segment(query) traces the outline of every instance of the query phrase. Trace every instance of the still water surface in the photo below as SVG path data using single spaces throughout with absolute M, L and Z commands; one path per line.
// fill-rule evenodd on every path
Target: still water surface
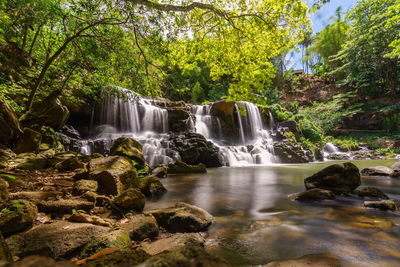
M 314 253 L 329 252 L 339 256 L 344 266 L 400 266 L 400 213 L 386 212 L 364 208 L 362 200 L 343 197 L 335 200 L 316 203 L 305 203 L 289 201 L 287 195 L 305 190 L 303 179 L 335 162 L 292 165 L 281 165 L 209 169 L 207 174 L 171 175 L 162 181 L 168 191 L 160 200 L 147 203 L 146 209 L 169 206 L 178 201 L 183 201 L 200 207 L 208 211 L 215 217 L 215 221 L 207 233 L 207 246 L 234 265 L 248 266 L 265 264 L 271 261 L 291 259 L 307 254 Z M 373 186 L 385 192 L 390 198 L 400 200 L 400 180 L 386 177 L 362 177 L 362 187 Z M 366 161 L 351 161 L 361 169 L 366 167 L 380 165 L 391 166 L 395 160 L 368 160 Z

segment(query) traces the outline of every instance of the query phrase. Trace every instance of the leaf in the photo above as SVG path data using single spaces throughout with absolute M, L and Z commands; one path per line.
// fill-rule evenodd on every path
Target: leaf
M 95 260 L 103 256 L 111 254 L 116 252 L 122 249 L 120 248 L 109 248 L 102 250 L 91 256 L 87 258 L 80 260 L 74 263 L 79 266 L 80 265 L 84 264 L 88 261 L 93 260 Z

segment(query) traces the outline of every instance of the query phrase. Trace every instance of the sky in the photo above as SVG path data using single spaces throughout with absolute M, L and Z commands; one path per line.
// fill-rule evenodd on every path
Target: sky
M 356 5 L 357 0 L 330 0 L 330 2 L 326 4 L 319 10 L 313 15 L 311 17 L 313 25 L 312 26 L 314 34 L 320 32 L 326 25 L 331 23 L 330 18 L 335 15 L 336 9 L 340 6 L 342 7 L 343 17 L 346 12 Z M 292 63 L 288 65 L 292 65 L 294 69 L 302 69 L 301 57 L 301 53 L 296 53 L 290 60 Z M 292 66 L 288 66 L 289 69 Z M 289 55 L 287 61 L 290 57 Z

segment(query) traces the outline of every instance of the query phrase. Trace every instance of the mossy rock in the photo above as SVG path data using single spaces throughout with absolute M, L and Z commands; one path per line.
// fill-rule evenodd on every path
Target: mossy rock
M 94 180 L 87 180 L 83 179 L 75 182 L 73 188 L 73 192 L 75 195 L 79 195 L 83 194 L 87 192 L 96 192 L 98 189 L 98 182 Z
M 32 227 L 33 224 L 37 216 L 38 210 L 35 204 L 29 201 L 25 200 L 12 200 L 7 203 L 3 209 L 0 214 L 0 231 L 5 235 L 22 231 Z
M 116 155 L 126 157 L 135 162 L 135 166 L 137 169 L 141 169 L 145 167 L 145 162 L 146 164 L 144 157 L 142 153 L 142 147 L 140 143 L 131 138 L 123 137 L 121 137 L 114 141 L 114 142 L 110 150 L 110 155 Z
M 40 147 L 42 139 L 42 137 L 40 133 L 32 129 L 28 128 L 24 128 L 23 133 L 18 140 L 16 144 L 15 152 L 18 154 L 24 153 L 35 152 L 35 153 L 39 152 Z
M 206 173 L 207 171 L 206 166 L 202 163 L 201 163 L 197 165 L 190 165 L 180 161 L 177 162 L 168 164 L 168 173 L 175 174 L 197 173 Z
M 110 267 L 131 266 L 135 266 L 140 264 L 150 258 L 150 255 L 140 249 L 136 249 L 126 248 L 127 249 L 122 249 L 118 251 L 101 257 L 93 261 L 89 261 L 83 266 L 88 267 Z
M 127 211 L 142 212 L 144 208 L 146 199 L 144 195 L 137 189 L 133 188 L 129 188 L 113 199 L 114 204 L 120 208 L 124 211 Z
M 137 241 L 141 241 L 147 238 L 154 238 L 158 236 L 159 232 L 159 228 L 156 219 L 151 215 L 138 214 L 127 218 L 130 220 L 121 224 L 121 228 L 129 233 L 131 239 Z
M 79 158 L 75 157 L 74 158 L 70 158 L 62 161 L 56 164 L 54 167 L 55 168 L 60 171 L 73 171 L 77 169 L 82 169 L 86 166 L 85 165 Z
M 15 140 L 22 132 L 19 122 L 13 109 L 5 102 L 3 98 L 0 98 L 0 144 L 6 145 L 7 146 L 10 140 L 13 139 Z
M 38 155 L 31 153 L 25 153 L 17 156 L 13 161 L 16 169 L 25 170 L 41 170 L 47 168 L 47 159 L 45 156 L 38 154 Z
M 139 178 L 138 181 L 139 181 L 138 185 L 141 192 L 146 196 L 151 198 L 155 198 L 160 196 L 164 194 L 167 190 L 163 185 L 158 178 L 150 176 L 150 177 Z

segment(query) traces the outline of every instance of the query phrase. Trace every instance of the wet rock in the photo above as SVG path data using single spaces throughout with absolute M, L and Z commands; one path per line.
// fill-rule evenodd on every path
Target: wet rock
M 371 167 L 362 169 L 361 171 L 361 175 L 370 176 L 387 176 L 391 175 L 393 171 L 391 168 L 383 166 L 377 166 L 375 167 Z
M 54 168 L 62 172 L 69 171 L 73 171 L 77 169 L 82 169 L 86 166 L 85 165 L 79 158 L 76 157 L 72 158 L 66 159 L 56 164 Z
M 168 171 L 168 167 L 166 166 L 162 166 L 158 167 L 152 170 L 151 173 L 152 175 L 157 177 L 159 178 L 163 178 L 167 177 Z
M 81 139 L 80 133 L 71 125 L 64 125 L 60 130 L 61 133 L 66 135 L 67 136 L 71 138 L 77 139 Z
M 341 263 L 338 257 L 332 254 L 328 253 L 321 253 L 319 254 L 309 254 L 293 260 L 283 261 L 272 262 L 266 265 L 266 267 L 304 267 L 308 266 L 329 267 L 340 267 Z
M 124 211 L 127 211 L 142 212 L 144 208 L 145 202 L 145 196 L 137 189 L 133 188 L 129 188 L 121 193 L 121 194 L 114 198 L 113 203 Z
M 9 199 L 9 193 L 8 189 L 9 185 L 7 182 L 2 179 L 0 179 L 0 208 L 1 208 L 6 204 Z
M 37 209 L 36 205 L 26 200 L 12 200 L 7 203 L 3 209 L 0 214 L 0 231 L 5 235 L 11 234 L 25 230 L 32 227 L 38 213 L 38 209 Z
M 62 105 L 61 101 L 57 98 L 58 96 L 56 92 L 46 97 L 40 104 L 39 102 L 33 105 L 33 107 L 25 114 L 19 119 L 22 125 L 29 127 L 33 125 L 39 125 L 41 126 L 46 125 L 51 127 L 55 129 L 59 129 L 63 127 L 65 123 L 69 116 L 69 112 L 66 106 Z
M 351 192 L 358 187 L 361 183 L 360 175 L 359 170 L 354 164 L 348 162 L 348 163 L 335 164 L 327 167 L 312 176 L 305 179 L 305 186 L 308 190 L 315 188 L 330 190 L 336 193 L 347 193 Z
M 293 200 L 302 201 L 317 201 L 333 199 L 336 197 L 332 191 L 316 188 L 314 188 L 306 191 L 290 195 L 289 198 Z
M 314 156 L 312 152 L 302 147 L 296 143 L 283 142 L 274 142 L 273 147 L 274 145 L 274 153 L 281 163 L 307 163 L 314 160 Z
M 240 138 L 239 134 L 239 130 L 235 121 L 235 115 L 236 117 L 235 108 L 235 102 L 231 101 L 219 101 L 212 104 L 212 106 L 210 110 L 210 114 L 217 117 L 219 119 L 221 127 L 221 131 L 224 133 L 224 137 L 229 144 L 234 144 L 238 142 Z
M 188 204 L 182 202 L 178 202 L 172 207 L 167 208 L 148 211 L 148 213 L 153 215 L 156 219 L 159 225 L 171 232 L 197 232 L 206 230 L 210 226 L 212 222 L 213 218 L 208 212 L 198 207 Z
M 43 224 L 36 226 L 25 232 L 14 235 L 6 239 L 6 241 L 15 256 L 22 257 L 33 255 L 47 256 L 55 259 L 68 258 L 73 255 L 76 251 L 96 237 L 107 233 L 110 231 L 108 227 L 99 226 L 83 223 L 74 223 L 63 221 L 58 221 L 50 224 Z
M 205 164 L 208 167 L 218 167 L 222 166 L 222 159 L 220 155 L 217 147 L 211 142 L 207 141 L 204 136 L 196 133 L 184 133 L 186 134 L 175 135 L 171 135 L 171 149 L 178 151 L 182 161 L 188 164 L 195 165 L 201 163 Z
M 159 179 L 153 176 L 148 177 L 140 178 L 138 183 L 140 191 L 146 196 L 151 198 L 155 198 L 160 196 L 166 192 L 167 192 L 167 190 L 160 181 Z
M 391 166 L 392 172 L 390 176 L 395 178 L 399 178 L 400 176 L 400 161 L 397 162 Z
M 4 265 L 1 265 L 1 267 L 56 267 L 76 267 L 76 265 L 68 261 L 57 261 L 49 257 L 37 256 L 30 256 L 25 258 L 21 261 L 15 262 L 10 262 Z
M 196 245 L 200 245 L 200 246 L 204 245 L 205 240 L 200 234 L 196 233 L 178 233 L 169 237 L 156 240 L 150 243 L 141 243 L 141 247 L 144 251 L 150 255 L 156 255 L 166 251 L 176 251 L 182 249 L 187 246 Z
M 84 246 L 79 254 L 79 258 L 85 258 L 89 257 L 102 250 L 109 248 L 129 248 L 132 244 L 131 240 L 129 236 L 129 233 L 123 230 L 116 230 L 96 237 Z
M 107 254 L 93 260 L 88 261 L 82 266 L 89 267 L 107 267 L 132 266 L 136 266 L 141 263 L 142 263 L 151 256 L 140 249 L 136 249 L 126 248 L 124 249 L 119 249 L 119 250 L 109 254 Z
M 37 203 L 38 209 L 40 212 L 58 214 L 71 214 L 74 210 L 78 211 L 79 210 L 83 210 L 87 212 L 94 208 L 94 203 L 86 200 L 85 199 L 75 198 L 76 199 L 73 198 L 69 199 L 63 199 L 53 200 L 41 201 Z
M 292 120 L 288 120 L 290 121 L 284 121 L 277 124 L 276 129 L 277 127 L 278 139 L 282 140 L 287 138 L 287 134 L 285 133 L 291 132 L 297 141 L 299 141 L 300 140 L 301 132 L 299 127 L 296 121 Z
M 8 162 L 9 164 L 17 169 L 24 170 L 41 170 L 46 168 L 47 166 L 47 160 L 46 156 L 38 154 L 28 153 L 24 153 L 19 155 L 14 159 L 13 159 Z
M 364 198 L 379 199 L 389 199 L 389 197 L 380 190 L 376 188 L 372 187 L 366 187 L 359 190 L 355 190 L 355 192 L 354 193 L 360 197 Z
M 126 158 L 119 156 L 113 156 L 111 157 L 106 157 L 98 158 L 90 160 L 89 165 L 89 179 L 98 181 L 99 185 L 99 192 L 109 195 L 117 195 L 121 194 L 123 190 L 129 188 L 133 187 L 137 185 L 137 174 L 134 170 L 131 161 Z
M 130 217 L 121 224 L 121 228 L 129 233 L 131 239 L 137 241 L 141 241 L 148 238 L 154 238 L 158 236 L 159 232 L 158 224 L 154 217 L 150 215 L 139 214 Z
M 180 161 L 177 162 L 168 164 L 168 173 L 175 174 L 197 173 L 206 173 L 207 171 L 206 167 L 205 165 L 201 163 L 197 165 L 190 165 Z
M 169 131 L 175 132 L 186 132 L 191 130 L 191 113 L 184 107 L 182 108 L 169 108 L 167 109 L 168 113 L 168 127 Z
M 398 211 L 399 209 L 399 207 L 397 203 L 392 200 L 381 200 L 379 201 L 364 201 L 364 205 L 365 207 L 378 209 L 385 210 Z
M 76 195 L 81 195 L 87 192 L 96 192 L 98 189 L 98 182 L 94 180 L 86 180 L 82 179 L 75 182 L 73 188 L 73 193 Z
M 0 232 L 0 265 L 2 261 L 3 262 L 8 262 L 13 260 L 10 250 L 7 244 L 4 239 L 3 235 Z
M 121 156 L 126 157 L 132 160 L 136 163 L 135 168 L 140 169 L 144 168 L 146 162 L 142 153 L 142 145 L 138 142 L 131 138 L 123 137 L 121 137 L 114 141 L 114 142 L 110 150 L 110 155 L 117 156 Z
M 19 121 L 18 120 L 12 108 L 2 99 L 0 99 L 0 144 L 7 146 L 8 145 L 10 140 L 16 140 L 17 138 L 22 132 Z
M 42 138 L 41 134 L 38 132 L 29 128 L 24 128 L 23 132 L 19 138 L 16 144 L 15 152 L 18 154 L 24 153 L 33 152 L 37 153 L 39 150 Z

